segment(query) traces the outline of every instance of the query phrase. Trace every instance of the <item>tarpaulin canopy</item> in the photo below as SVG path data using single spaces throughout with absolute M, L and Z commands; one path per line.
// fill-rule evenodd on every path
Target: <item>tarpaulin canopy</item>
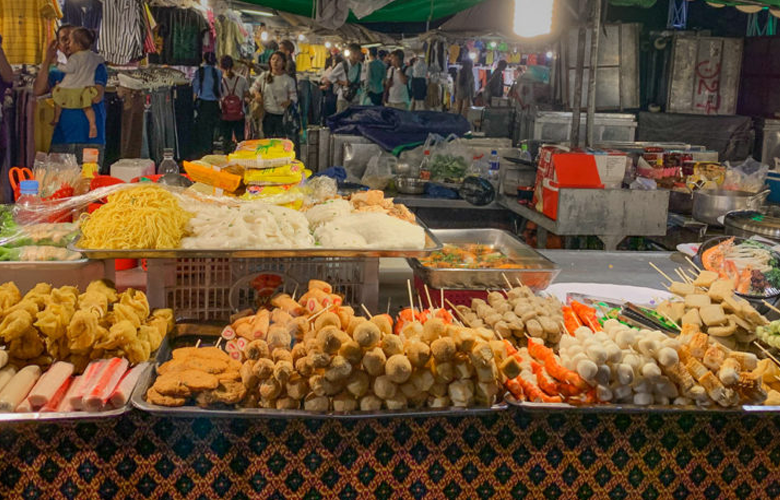
M 369 15 L 358 20 L 352 12 L 349 16 L 348 22 L 423 22 L 448 16 L 469 8 L 481 2 L 483 0 L 396 0 Z M 315 0 L 242 0 L 245 2 L 303 16 L 312 17 Z
M 428 111 L 419 111 L 413 112 L 384 107 L 363 106 L 365 107 L 352 107 L 327 119 L 327 124 L 333 134 L 359 135 L 364 136 L 388 151 L 392 151 L 400 146 L 423 143 L 431 132 L 445 137 L 454 134 L 461 137 L 470 131 L 470 126 L 466 118 L 459 114 Z
M 748 5 L 752 6 L 757 5 L 761 5 L 769 7 L 780 7 L 780 0 L 751 0 L 747 1 L 731 0 L 706 0 L 707 3 L 733 6 L 744 5 Z M 635 6 L 648 8 L 654 6 L 657 2 L 657 0 L 609 0 L 611 4 L 618 6 Z

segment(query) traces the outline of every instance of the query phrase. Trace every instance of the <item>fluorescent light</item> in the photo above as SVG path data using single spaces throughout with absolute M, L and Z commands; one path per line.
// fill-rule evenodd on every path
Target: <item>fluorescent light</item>
M 514 0 L 515 6 L 513 30 L 519 37 L 530 38 L 551 33 L 554 0 Z
M 254 15 L 268 17 L 273 17 L 274 15 L 273 13 L 265 11 L 250 9 L 241 9 L 240 12 L 251 15 Z

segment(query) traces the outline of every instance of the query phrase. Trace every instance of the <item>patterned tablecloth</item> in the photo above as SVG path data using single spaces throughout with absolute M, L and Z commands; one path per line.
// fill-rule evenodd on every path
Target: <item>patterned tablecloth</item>
M 88 422 L 0 424 L 0 497 L 5 498 L 309 498 L 508 498 L 538 497 L 617 498 L 780 498 L 780 416 L 723 414 L 622 414 L 526 413 L 512 409 L 488 416 L 461 418 L 392 418 L 354 421 L 310 420 L 182 419 L 153 417 L 135 411 L 118 419 Z

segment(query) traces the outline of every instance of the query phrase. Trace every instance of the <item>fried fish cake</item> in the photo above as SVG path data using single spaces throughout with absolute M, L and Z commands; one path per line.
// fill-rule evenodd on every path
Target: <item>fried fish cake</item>
M 240 370 L 233 370 L 232 369 L 215 375 L 216 379 L 220 382 L 225 381 L 241 381 L 242 379 Z
M 153 389 L 158 393 L 164 396 L 178 397 L 179 398 L 191 396 L 191 391 L 189 388 L 177 374 L 169 373 L 158 377 L 153 385 Z
M 176 377 L 189 389 L 196 392 L 207 390 L 214 389 L 219 385 L 219 381 L 215 375 L 197 370 L 186 370 L 176 373 L 172 375 Z
M 230 360 L 230 358 L 227 353 L 216 347 L 187 347 L 183 348 L 179 348 L 174 350 L 172 354 L 173 359 L 186 359 L 191 358 L 212 359 L 221 360 L 226 362 Z
M 227 381 L 221 381 L 218 387 L 211 392 L 214 399 L 219 402 L 226 404 L 236 404 L 242 401 L 246 395 L 246 388 L 240 380 L 238 381 L 229 380 Z
M 184 370 L 188 368 L 186 362 L 186 358 L 179 358 L 170 360 L 164 363 L 157 368 L 158 375 L 163 375 L 167 373 L 170 373 Z
M 227 371 L 229 364 L 228 362 L 220 359 L 208 358 L 192 357 L 186 359 L 185 363 L 188 369 L 200 371 L 212 374 L 218 374 Z
M 173 407 L 178 406 L 182 406 L 186 403 L 186 398 L 182 397 L 169 396 L 163 395 L 158 392 L 152 387 L 147 390 L 146 399 L 149 403 L 162 406 L 168 406 Z

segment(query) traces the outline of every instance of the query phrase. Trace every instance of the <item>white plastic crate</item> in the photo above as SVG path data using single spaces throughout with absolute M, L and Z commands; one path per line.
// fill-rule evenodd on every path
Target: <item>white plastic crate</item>
M 235 312 L 244 309 L 257 307 L 257 294 L 251 283 L 253 278 L 262 273 L 277 273 L 285 276 L 284 291 L 292 294 L 297 284 L 299 296 L 305 293 L 309 279 L 318 279 L 330 282 L 335 292 L 344 296 L 345 303 L 358 307 L 362 303 L 372 310 L 376 310 L 378 298 L 378 258 L 320 258 L 232 259 L 199 258 L 195 259 L 161 259 L 148 261 L 147 288 L 151 307 L 171 307 L 178 319 L 206 321 L 216 320 L 225 321 Z

